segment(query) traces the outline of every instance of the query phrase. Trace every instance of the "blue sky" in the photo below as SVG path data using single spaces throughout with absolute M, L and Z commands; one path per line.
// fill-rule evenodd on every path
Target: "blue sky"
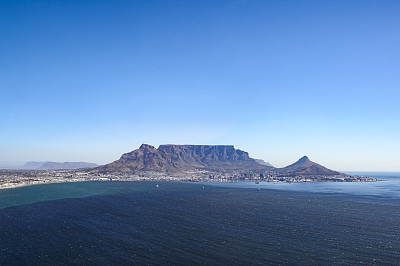
M 289 164 L 306 154 L 315 161 L 337 170 L 400 171 L 400 1 L 284 1 L 159 1 L 0 1 L 0 166 L 20 164 L 29 161 L 87 161 L 102 164 L 118 159 L 121 154 L 138 148 L 142 142 L 156 145 L 169 143 L 182 144 L 231 144 L 279 167 Z

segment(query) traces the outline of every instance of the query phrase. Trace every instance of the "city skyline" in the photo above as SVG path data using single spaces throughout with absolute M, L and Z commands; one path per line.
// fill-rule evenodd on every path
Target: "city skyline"
M 104 164 L 118 159 L 122 154 L 138 148 L 143 142 L 157 147 L 162 144 L 228 144 L 248 152 L 251 157 L 265 160 L 277 167 L 289 165 L 305 155 L 328 168 L 343 171 L 400 171 L 400 88 L 400 1 L 132 1 L 1 1 L 0 6 L 0 96 L 1 100 L 0 167 L 18 165 L 28 161 L 84 161 Z

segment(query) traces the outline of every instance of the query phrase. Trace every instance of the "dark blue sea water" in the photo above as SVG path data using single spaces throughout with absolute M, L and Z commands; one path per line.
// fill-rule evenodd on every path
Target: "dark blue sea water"
M 387 181 L 368 183 L 303 183 L 299 184 L 249 183 L 210 184 L 163 182 L 87 182 L 43 185 L 5 190 L 0 190 L 0 265 L 73 264 L 208 264 L 261 264 L 265 265 L 290 264 L 375 264 L 400 265 L 400 175 L 396 174 L 385 176 L 376 174 Z

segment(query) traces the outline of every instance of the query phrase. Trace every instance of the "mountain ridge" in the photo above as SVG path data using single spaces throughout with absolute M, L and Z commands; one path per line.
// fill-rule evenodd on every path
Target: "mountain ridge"
M 98 167 L 98 165 L 94 163 L 82 162 L 56 162 L 48 161 L 44 162 L 28 161 L 23 167 L 22 165 L 22 169 L 33 170 L 63 170 L 74 169 L 93 168 Z
M 254 159 L 256 162 L 262 165 L 268 166 L 271 167 L 275 167 L 273 165 L 268 162 L 263 161 L 265 160 L 259 159 Z

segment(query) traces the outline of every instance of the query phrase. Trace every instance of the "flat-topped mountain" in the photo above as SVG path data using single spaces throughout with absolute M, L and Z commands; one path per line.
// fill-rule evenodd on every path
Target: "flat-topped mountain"
M 323 166 L 309 160 L 308 156 L 303 156 L 303 157 L 293 164 L 290 165 L 280 169 L 280 171 L 286 174 L 297 175 L 337 175 L 341 173 L 329 169 Z
M 120 159 L 111 163 L 94 169 L 94 171 L 103 172 L 121 172 L 123 173 L 145 171 L 172 172 L 178 172 L 198 169 L 213 170 L 231 170 L 264 169 L 272 168 L 258 163 L 253 159 L 249 157 L 248 153 L 234 148 L 234 145 L 161 145 L 157 148 L 147 144 L 142 144 L 139 149 L 133 151 L 122 155 Z
M 48 162 L 27 162 L 23 167 L 23 169 L 42 170 L 59 170 L 76 169 L 93 168 L 98 166 L 98 165 L 94 163 L 80 162 L 52 162 L 46 161 Z

